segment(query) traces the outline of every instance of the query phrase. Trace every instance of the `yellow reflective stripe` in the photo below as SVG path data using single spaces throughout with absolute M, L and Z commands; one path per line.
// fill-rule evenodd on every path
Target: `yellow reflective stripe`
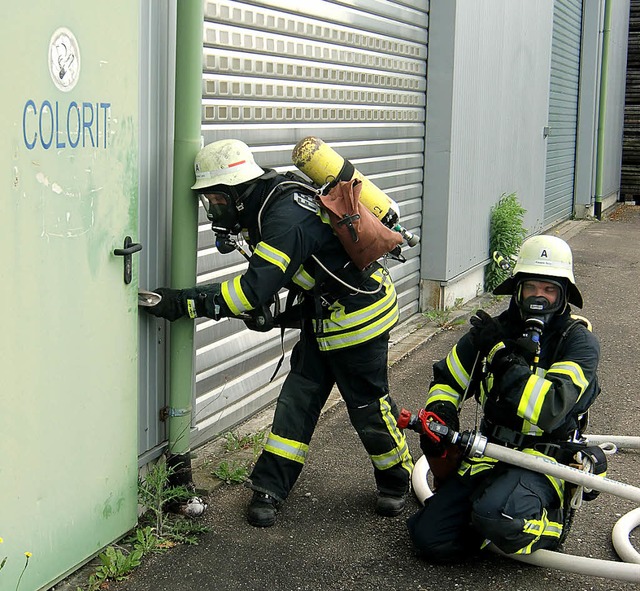
M 457 353 L 457 343 L 446 357 L 446 364 L 451 374 L 462 389 L 466 389 L 470 380 L 469 374 L 461 363 Z
M 445 401 L 453 403 L 458 408 L 461 401 L 461 394 L 459 393 L 449 386 L 444 384 L 436 384 L 429 390 L 426 402 L 426 404 L 438 401 Z
M 385 282 L 385 295 L 380 299 L 368 306 L 350 313 L 345 313 L 345 309 L 343 305 L 338 302 L 332 305 L 329 309 L 332 310 L 330 317 L 323 321 L 323 329 L 325 333 L 340 331 L 351 326 L 361 325 L 373 317 L 383 313 L 391 306 L 396 305 L 396 292 L 392 282 Z M 383 281 L 381 277 L 375 274 L 371 277 L 379 282 Z
M 226 304 L 232 313 L 236 315 L 253 309 L 242 289 L 241 284 L 241 276 L 235 276 L 232 280 L 228 280 L 221 283 L 221 294 Z
M 551 386 L 551 382 L 533 374 L 528 380 L 519 403 L 517 411 L 518 416 L 531 422 L 537 424 L 545 397 Z
M 530 435 L 539 436 L 543 434 L 543 430 L 538 427 L 525 419 L 523 421 L 523 425 L 521 431 L 523 434 Z
M 577 363 L 569 361 L 554 363 L 547 372 L 547 376 L 550 374 L 560 374 L 569 376 L 574 384 L 579 388 L 580 392 L 577 400 L 579 400 L 588 386 L 588 381 L 585 377 L 582 368 Z
M 488 363 L 492 362 L 494 357 L 497 352 L 505 348 L 505 346 L 504 342 L 498 342 L 489 352 L 486 358 Z
M 393 307 L 388 313 L 377 320 L 368 324 L 365 324 L 363 328 L 355 330 L 338 335 L 325 336 L 321 335 L 316 338 L 320 349 L 324 351 L 333 350 L 366 342 L 378 336 L 391 329 L 397 323 L 399 316 L 399 311 L 394 301 Z
M 187 306 L 187 310 L 188 316 L 192 319 L 196 318 L 198 316 L 197 313 L 196 304 L 194 299 L 188 299 L 186 300 Z
M 469 472 L 472 476 L 483 471 L 494 468 L 498 461 L 495 459 L 487 457 L 483 457 L 478 459 L 472 458 L 463 460 L 458 469 L 458 474 L 462 476 Z
M 264 447 L 265 450 L 273 454 L 299 463 L 304 464 L 308 453 L 308 445 L 303 443 L 281 437 L 272 433 L 268 437 L 267 441 Z
M 285 253 L 271 246 L 264 242 L 259 242 L 256 247 L 253 253 L 274 265 L 280 269 L 284 273 L 290 263 L 290 257 Z
M 561 523 L 550 521 L 548 518 L 547 510 L 543 508 L 543 513 L 540 520 L 525 520 L 523 528 L 524 533 L 534 536 L 534 538 L 528 545 L 514 553 L 515 554 L 525 555 L 530 554 L 533 550 L 533 546 L 542 536 L 554 538 L 560 538 L 563 527 Z
M 292 278 L 293 283 L 306 290 L 311 290 L 315 285 L 315 280 L 301 265 Z
M 407 472 L 411 474 L 413 467 L 413 461 L 403 432 L 397 426 L 397 421 L 392 412 L 388 396 L 385 396 L 379 399 L 381 414 L 390 435 L 396 443 L 396 447 L 389 451 L 383 454 L 369 456 L 377 469 L 384 470 L 388 469 L 400 463 Z

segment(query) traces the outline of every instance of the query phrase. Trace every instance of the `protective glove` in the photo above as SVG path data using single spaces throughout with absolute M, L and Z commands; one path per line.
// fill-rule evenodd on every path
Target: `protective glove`
M 174 321 L 186 315 L 186 303 L 183 294 L 183 290 L 159 287 L 152 290 L 161 296 L 161 300 L 158 304 L 144 308 L 150 315 L 166 319 L 170 321 Z
M 185 316 L 192 318 L 206 316 L 218 320 L 220 316 L 220 310 L 215 298 L 220 295 L 220 284 L 212 284 L 204 286 L 190 288 L 181 290 L 161 287 L 153 290 L 162 296 L 160 302 L 154 306 L 150 306 L 143 308 L 151 315 L 173 321 Z
M 470 320 L 472 327 L 469 332 L 469 336 L 472 344 L 479 352 L 482 358 L 486 357 L 495 345 L 503 340 L 505 336 L 503 328 L 497 321 L 480 308 Z
M 426 405 L 425 410 L 433 413 L 439 418 L 442 423 L 451 429 L 459 431 L 459 419 L 457 411 L 452 403 L 441 401 Z M 432 435 L 420 434 L 420 447 L 425 456 L 441 457 L 446 453 L 447 442 L 442 440 L 436 441 Z

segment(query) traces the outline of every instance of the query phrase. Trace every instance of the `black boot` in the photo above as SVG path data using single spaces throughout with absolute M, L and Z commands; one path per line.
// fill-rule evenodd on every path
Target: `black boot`
M 399 515 L 404 509 L 406 502 L 405 496 L 393 496 L 381 494 L 377 497 L 375 510 L 377 514 L 387 517 L 393 517 Z
M 265 493 L 255 491 L 249 505 L 247 517 L 249 524 L 258 527 L 270 527 L 275 523 L 278 506 L 278 502 L 271 496 Z

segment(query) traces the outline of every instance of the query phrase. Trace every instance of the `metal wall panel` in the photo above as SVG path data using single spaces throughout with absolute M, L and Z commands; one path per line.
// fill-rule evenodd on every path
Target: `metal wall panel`
M 400 204 L 402 222 L 410 231 L 420 231 L 422 214 L 428 1 L 386 0 L 347 1 L 312 0 L 282 0 L 246 2 L 221 0 L 205 2 L 203 73 L 203 136 L 206 143 L 225 138 L 239 138 L 253 148 L 258 164 L 281 171 L 294 168 L 289 157 L 296 142 L 309 134 L 321 137 Z M 296 331 L 287 331 L 282 348 L 279 331 L 263 334 L 248 331 L 235 319 L 216 323 L 201 319 L 196 325 L 196 397 L 193 445 L 198 445 L 239 422 L 275 399 L 287 368 L 289 352 L 298 335 Z M 199 234 L 198 283 L 223 280 L 243 271 L 245 264 L 240 254 L 220 255 L 213 244 L 213 236 L 201 210 Z M 406 263 L 389 265 L 399 291 L 402 320 L 418 310 L 419 249 L 408 249 Z M 268 382 L 284 349 L 286 358 L 276 380 Z
M 544 217 L 543 227 L 548 227 L 554 223 L 571 217 L 574 211 L 574 186 L 576 155 L 576 141 L 578 114 L 578 99 L 580 64 L 580 54 L 582 27 L 582 0 L 554 0 L 554 11 L 549 109 Z
M 147 289 L 169 284 L 167 228 L 169 224 L 173 165 L 173 147 L 175 44 L 176 6 L 169 0 L 145 0 L 140 3 L 140 117 L 139 152 L 140 156 L 139 181 L 139 241 L 143 244 L 138 270 L 140 288 Z M 159 420 L 160 409 L 165 406 L 166 323 L 149 321 L 149 317 L 141 312 L 139 320 L 139 419 L 138 433 L 139 461 L 142 466 L 159 454 L 166 438 L 165 424 Z
M 488 262 L 490 209 L 503 194 L 515 193 L 527 211 L 524 223 L 530 230 L 540 223 L 542 216 L 542 197 L 544 190 L 545 142 L 542 132 L 547 121 L 552 14 L 552 7 L 548 0 L 530 0 L 523 2 L 508 0 L 431 0 L 427 108 L 427 154 L 425 192 L 422 250 L 423 278 L 429 282 L 452 283 L 480 271 L 478 282 L 473 288 L 482 287 L 482 267 Z

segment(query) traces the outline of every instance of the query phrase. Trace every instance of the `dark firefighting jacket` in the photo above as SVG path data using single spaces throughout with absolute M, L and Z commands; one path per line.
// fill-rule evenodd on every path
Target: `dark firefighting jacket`
M 268 302 L 284 287 L 304 295 L 305 305 L 300 307 L 306 317 L 312 319 L 320 350 L 333 350 L 361 344 L 390 330 L 397 322 L 399 313 L 395 288 L 387 271 L 377 262 L 363 272 L 355 268 L 312 195 L 283 176 L 274 174 L 258 182 L 256 188 L 245 201 L 240 220 L 247 230 L 243 232 L 252 251 L 248 267 L 245 272 L 221 283 L 220 316 L 240 315 Z M 345 286 L 331 275 L 335 275 L 358 291 Z
M 582 321 L 576 322 L 568 306 L 563 314 L 554 316 L 543 332 L 541 339 L 539 361 L 534 369 L 523 357 L 516 354 L 510 357 L 510 362 L 496 377 L 489 372 L 481 377 L 482 362 L 477 363 L 473 382 L 467 392 L 467 396 L 476 395 L 485 412 L 481 429 L 490 440 L 509 444 L 517 448 L 531 447 L 538 442 L 550 442 L 567 441 L 578 427 L 581 418 L 600 392 L 596 371 L 600 352 L 598 339 Z M 439 402 L 458 408 L 471 381 L 471 372 L 477 353 L 468 334 L 464 334 L 445 359 L 434 365 L 434 376 L 427 398 L 427 408 L 436 411 Z M 524 325 L 513 299 L 510 307 L 497 318 L 508 339 L 515 340 L 522 336 Z

